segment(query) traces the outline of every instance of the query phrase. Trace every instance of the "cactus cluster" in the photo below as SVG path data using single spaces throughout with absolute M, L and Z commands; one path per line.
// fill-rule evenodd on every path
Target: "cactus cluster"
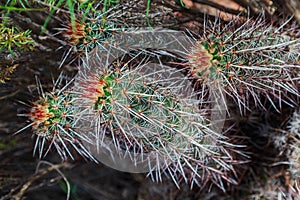
M 163 77 L 163 70 L 148 71 L 153 66 L 138 56 L 134 56 L 128 62 L 115 55 L 117 62 L 106 66 L 100 54 L 95 47 L 119 30 L 108 23 L 103 15 L 87 17 L 82 21 L 75 21 L 75 24 L 66 26 L 64 35 L 76 48 L 86 51 L 86 56 L 72 87 L 65 91 L 59 90 L 42 94 L 40 99 L 34 102 L 28 116 L 31 122 L 26 128 L 32 127 L 36 138 L 35 151 L 39 150 L 41 158 L 54 146 L 62 158 L 73 157 L 70 146 L 84 157 L 94 160 L 95 152 L 90 152 L 95 144 L 98 150 L 103 146 L 107 138 L 112 142 L 114 148 L 120 157 L 129 154 L 132 162 L 136 163 L 142 158 L 149 161 L 149 176 L 158 181 L 162 181 L 162 174 L 168 175 L 179 188 L 181 182 L 202 186 L 210 182 L 225 190 L 225 183 L 238 183 L 235 179 L 237 175 L 234 165 L 239 164 L 240 146 L 233 144 L 224 132 L 226 127 L 219 127 L 212 113 L 213 102 L 207 96 L 218 97 L 226 108 L 226 101 L 231 100 L 236 104 L 240 113 L 244 114 L 253 107 L 266 109 L 266 100 L 279 112 L 283 103 L 294 107 L 299 96 L 299 39 L 285 32 L 282 27 L 277 29 L 260 21 L 254 22 L 250 19 L 242 23 L 235 21 L 223 26 L 217 22 L 210 26 L 208 21 L 204 35 L 198 39 L 192 38 L 193 46 L 187 47 L 181 63 L 167 73 L 182 73 L 181 81 L 175 80 L 173 76 Z M 167 68 L 164 62 L 159 59 L 161 69 Z M 93 48 L 96 57 L 101 60 L 94 60 L 91 52 Z M 44 155 L 46 142 L 51 142 Z M 182 91 L 191 89 L 190 93 L 182 94 Z M 166 56 L 175 55 L 163 50 Z M 186 85 L 182 82 L 187 80 L 190 84 Z
M 186 86 L 180 79 L 177 83 L 174 77 L 158 80 L 154 77 L 159 77 L 165 69 L 149 72 L 150 63 L 133 65 L 119 60 L 117 65 L 113 64 L 107 67 L 98 67 L 96 71 L 81 72 L 74 80 L 73 86 L 56 89 L 49 93 L 41 93 L 41 97 L 31 105 L 31 109 L 27 116 L 31 123 L 19 132 L 31 126 L 36 139 L 34 152 L 39 151 L 40 158 L 45 157 L 53 146 L 64 160 L 69 157 L 75 159 L 72 153 L 73 149 L 86 158 L 96 161 L 95 157 L 101 161 L 91 150 L 94 146 L 101 147 L 105 146 L 103 138 L 107 138 L 113 142 L 115 148 L 119 154 L 114 156 L 122 156 L 132 153 L 131 162 L 136 163 L 141 160 L 149 161 L 148 171 L 155 181 L 162 181 L 162 174 L 168 175 L 178 187 L 182 181 L 190 183 L 191 187 L 196 184 L 200 186 L 205 183 L 212 182 L 224 190 L 224 181 L 231 183 L 236 183 L 234 175 L 234 166 L 237 162 L 236 152 L 232 151 L 236 146 L 228 141 L 227 137 L 213 129 L 214 122 L 210 121 L 209 115 L 211 114 L 209 109 L 200 109 L 201 100 L 197 100 L 197 95 L 192 91 L 184 95 L 179 92 L 184 90 Z M 178 69 L 171 69 L 167 73 L 177 73 Z

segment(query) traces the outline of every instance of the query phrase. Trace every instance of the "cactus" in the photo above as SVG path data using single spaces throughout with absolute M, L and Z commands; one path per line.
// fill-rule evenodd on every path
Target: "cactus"
M 287 157 L 289 161 L 290 170 L 291 174 L 294 179 L 299 177 L 300 173 L 299 169 L 300 165 L 300 159 L 299 155 L 300 151 L 300 138 L 299 140 L 300 132 L 300 109 L 299 109 L 295 111 L 292 116 L 288 127 L 289 136 L 290 138 L 289 143 L 289 147 L 287 151 Z
M 300 173 L 299 169 L 300 165 L 300 159 L 299 155 L 300 151 L 300 142 L 299 138 L 300 134 L 300 108 L 296 108 L 287 125 L 285 125 L 283 130 L 279 129 L 275 129 L 275 135 L 273 132 L 272 137 L 273 143 L 276 148 L 280 152 L 278 156 L 285 155 L 285 161 L 277 163 L 274 165 L 284 164 L 287 168 L 283 175 L 285 179 L 284 185 L 279 183 L 277 179 L 275 179 L 278 183 L 276 187 L 272 187 L 272 190 L 264 190 L 264 196 L 271 199 L 277 197 L 285 196 L 288 199 L 299 199 L 300 195 L 300 184 L 299 186 L 300 181 L 299 177 Z M 272 183 L 268 185 L 273 185 Z M 270 195 L 273 194 L 273 196 Z
M 92 127 L 86 132 L 93 132 L 93 141 L 101 144 L 94 144 L 102 147 L 105 136 L 110 138 L 121 157 L 131 153 L 135 156 L 130 158 L 135 163 L 139 161 L 141 157 L 147 157 L 143 160 L 149 160 L 149 176 L 158 181 L 162 181 L 162 174 L 167 174 L 179 188 L 180 181 L 190 182 L 192 188 L 195 183 L 202 186 L 210 180 L 224 190 L 223 179 L 230 183 L 236 183 L 231 176 L 234 171 L 233 163 L 237 163 L 236 157 L 229 153 L 230 149 L 235 149 L 235 145 L 228 143 L 226 136 L 212 130 L 212 123 L 207 116 L 209 111 L 198 109 L 201 103 L 193 92 L 183 98 L 177 91 L 186 87 L 181 83 L 171 86 L 165 83 L 177 82 L 173 78 L 157 80 L 155 76 L 159 76 L 163 70 L 144 73 L 150 68 L 149 64 L 139 64 L 133 67 L 128 63 L 118 62 L 118 64 L 104 68 L 98 68 L 97 71 L 88 72 L 78 77 L 72 90 L 74 94 L 74 104 L 82 110 L 80 114 L 83 122 L 81 127 Z M 174 73 L 179 71 L 172 69 L 169 73 Z
M 67 41 L 75 51 L 80 53 L 85 52 L 89 53 L 96 47 L 102 44 L 113 37 L 115 34 L 120 32 L 124 30 L 116 20 L 118 16 L 119 11 L 115 11 L 114 13 L 110 13 L 112 9 L 106 10 L 101 10 L 100 6 L 101 7 L 100 3 L 93 6 L 88 14 L 87 11 L 83 9 L 78 9 L 75 16 L 77 20 L 71 21 L 70 20 L 67 24 L 63 24 L 64 28 L 59 28 L 61 34 L 65 37 Z
M 44 92 L 40 90 L 41 95 L 36 101 L 32 102 L 30 111 L 24 116 L 28 117 L 31 123 L 18 131 L 15 134 L 19 133 L 30 127 L 31 127 L 34 135 L 36 139 L 33 153 L 39 152 L 39 158 L 45 157 L 53 146 L 64 161 L 69 157 L 74 159 L 72 152 L 69 148 L 71 147 L 85 158 L 86 158 L 96 161 L 93 157 L 83 145 L 81 141 L 83 140 L 86 142 L 91 143 L 87 137 L 77 132 L 75 123 L 76 115 L 76 109 L 73 105 L 73 97 L 65 88 L 61 89 L 54 88 L 51 92 Z
M 98 17 L 96 17 L 90 16 L 92 17 L 87 16 L 85 20 L 83 22 L 75 21 L 75 25 L 73 28 L 71 22 L 68 24 L 64 30 L 63 34 L 72 46 L 76 47 L 77 51 L 82 52 L 86 51 L 89 52 L 99 45 L 104 42 L 118 32 L 122 30 L 121 28 L 118 28 L 113 24 L 108 23 L 105 18 L 102 19 Z M 95 16 L 97 16 L 96 13 Z
M 212 22 L 208 21 L 205 25 L 204 35 L 199 39 L 195 39 L 194 45 L 186 56 L 187 61 L 185 65 L 191 76 L 201 83 L 210 84 L 215 81 L 220 84 L 221 88 L 239 107 L 241 113 L 251 109 L 251 105 L 265 109 L 265 103 L 263 99 L 268 100 L 275 109 L 279 111 L 283 102 L 293 107 L 297 104 L 294 99 L 300 96 L 299 85 L 297 81 L 300 68 L 299 62 L 300 56 L 299 52 L 300 46 L 300 39 L 290 35 L 289 32 L 284 30 L 284 23 L 280 28 L 276 28 L 263 22 L 263 18 L 256 21 L 249 19 L 241 23 L 241 19 L 236 19 L 222 26 L 219 21 Z

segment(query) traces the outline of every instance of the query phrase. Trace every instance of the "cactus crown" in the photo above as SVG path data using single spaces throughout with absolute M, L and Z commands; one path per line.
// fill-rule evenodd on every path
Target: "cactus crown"
M 29 114 L 29 118 L 33 123 L 33 128 L 35 132 L 38 136 L 47 137 L 51 140 L 55 135 L 59 133 L 62 137 L 66 137 L 70 134 L 71 137 L 73 134 L 69 132 L 69 128 L 74 126 L 73 112 L 74 108 L 70 105 L 73 98 L 65 93 L 59 94 L 59 91 L 54 91 L 50 93 L 45 93 L 44 97 L 41 98 L 35 102 L 34 102 L 31 110 Z M 62 128 L 65 131 L 61 131 Z

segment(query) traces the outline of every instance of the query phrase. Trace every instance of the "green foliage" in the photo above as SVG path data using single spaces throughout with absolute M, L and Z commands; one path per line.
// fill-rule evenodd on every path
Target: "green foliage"
M 20 12 L 25 11 L 39 11 L 44 9 L 36 8 L 31 8 L 31 3 L 29 1 L 25 0 L 9 0 L 7 1 L 6 1 L 5 5 L 0 5 L 0 13 L 4 13 L 4 19 L 2 23 L 5 25 L 7 24 L 7 20 L 9 19 L 9 15 L 11 14 L 11 11 L 16 11 Z
M 147 0 L 146 14 L 146 16 L 147 22 L 149 27 L 152 27 L 149 20 L 149 16 L 150 8 L 151 0 Z
M 68 188 L 68 184 L 67 186 L 66 182 L 62 181 L 59 182 L 60 188 L 64 191 L 62 192 L 68 193 L 69 191 L 71 199 L 74 200 L 80 200 L 80 198 L 77 193 L 77 185 L 74 185 L 70 184 L 70 188 Z M 67 190 L 69 189 L 70 191 Z
M 0 24 L 0 53 L 5 51 L 9 51 L 12 57 L 13 55 L 14 57 L 14 51 L 26 51 L 33 50 L 35 41 L 31 38 L 30 34 L 31 32 L 30 30 L 22 31 L 18 28 L 13 26 L 11 27 L 7 27 L 4 23 L 4 22 Z M 0 71 L 0 83 L 4 83 L 9 80 L 10 80 L 10 75 L 14 72 L 18 65 L 19 64 L 13 64 L 15 65 L 5 66 L 1 66 Z
M 184 4 L 183 0 L 176 0 L 174 1 L 182 7 L 187 9 L 186 5 Z
M 13 54 L 13 50 L 17 50 L 22 51 L 32 50 L 33 48 L 34 41 L 30 36 L 31 31 L 30 30 L 22 31 L 16 27 L 10 27 L 12 28 L 7 27 L 3 24 L 0 24 L 0 51 L 8 50 L 9 51 Z

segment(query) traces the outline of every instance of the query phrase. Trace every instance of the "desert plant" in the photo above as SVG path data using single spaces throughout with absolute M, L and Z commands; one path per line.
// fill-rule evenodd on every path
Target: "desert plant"
M 75 122 L 76 109 L 73 105 L 73 97 L 66 89 L 67 85 L 60 89 L 55 86 L 51 92 L 43 92 L 40 84 L 38 81 L 38 86 L 40 97 L 29 105 L 30 111 L 26 114 L 20 114 L 20 116 L 25 116 L 29 118 L 30 123 L 23 128 L 17 131 L 15 134 L 19 133 L 30 127 L 32 128 L 33 134 L 36 138 L 33 153 L 39 152 L 39 158 L 44 158 L 53 147 L 54 147 L 62 159 L 65 160 L 69 157 L 75 159 L 70 148 L 70 147 L 84 157 L 95 161 L 93 157 L 83 145 L 81 141 L 83 140 L 86 142 L 90 143 L 89 138 L 76 131 Z M 61 77 L 57 80 L 60 81 Z
M 63 36 L 65 41 L 60 48 L 66 48 L 67 50 L 64 55 L 60 66 L 62 66 L 70 54 L 75 54 L 75 57 L 83 56 L 88 57 L 88 54 L 94 50 L 98 47 L 101 47 L 109 42 L 114 36 L 114 35 L 122 32 L 126 29 L 123 23 L 118 20 L 122 17 L 122 12 L 118 5 L 119 1 L 109 0 L 97 2 L 80 2 L 77 6 L 73 6 L 72 12 L 71 13 L 72 15 L 64 21 L 60 22 L 60 26 L 55 28 L 61 36 Z
M 225 24 L 221 23 L 220 18 L 214 21 L 206 21 L 204 25 L 205 29 L 203 35 L 199 36 L 195 40 L 194 45 L 186 56 L 187 60 L 186 67 L 190 72 L 190 76 L 196 79 L 199 83 L 204 84 L 218 83 L 222 91 L 229 97 L 228 101 L 234 101 L 238 106 L 242 114 L 247 110 L 251 110 L 252 104 L 256 107 L 265 109 L 265 101 L 268 101 L 279 112 L 283 103 L 294 106 L 298 103 L 294 100 L 300 96 L 298 79 L 300 67 L 299 62 L 299 57 L 300 39 L 296 37 L 292 29 L 283 29 L 288 22 L 287 20 L 278 28 L 265 22 L 263 17 L 255 20 L 238 18 Z
M 69 17 L 71 21 L 72 26 L 75 28 L 76 16 L 78 13 L 82 12 L 83 16 L 84 17 L 91 12 L 97 12 L 96 9 L 99 5 L 101 5 L 103 14 L 104 13 L 106 13 L 110 8 L 114 6 L 114 4 L 119 3 L 119 1 L 117 0 L 105 0 L 97 2 L 93 1 L 87 1 L 67 0 L 61 0 L 57 1 L 55 0 L 51 0 L 41 1 L 37 0 L 35 2 L 43 6 L 44 6 L 48 7 L 50 12 L 48 17 L 47 18 L 44 23 L 43 27 L 44 31 L 51 18 L 56 13 L 62 11 L 60 10 L 64 10 L 64 12 L 69 13 Z
M 300 149 L 300 108 L 293 113 L 293 114 L 290 120 L 290 122 L 288 126 L 288 137 L 290 137 L 289 144 L 287 151 L 287 155 L 289 162 L 290 170 L 292 177 L 297 179 L 300 175 L 299 166 L 300 168 L 300 156 L 299 158 Z
M 271 190 L 263 190 L 264 194 L 260 194 L 269 200 L 276 197 L 281 198 L 283 197 L 287 199 L 298 199 L 300 196 L 300 192 L 299 177 L 300 173 L 299 169 L 300 165 L 300 159 L 299 155 L 300 149 L 300 142 L 299 138 L 300 128 L 300 111 L 298 107 L 290 117 L 289 121 L 285 121 L 280 128 L 272 128 L 272 132 L 268 131 L 267 130 L 267 134 L 275 148 L 279 151 L 278 156 L 284 157 L 284 160 L 281 159 L 280 161 L 273 164 L 273 166 L 281 165 L 286 167 L 285 171 L 281 172 L 285 180 L 284 185 L 277 181 L 277 187 L 275 187 Z M 276 178 L 273 182 L 275 183 Z M 269 136 L 272 135 L 272 137 Z
M 100 66 L 94 71 L 85 72 L 78 77 L 72 90 L 76 107 L 80 108 L 80 114 L 82 122 L 81 127 L 85 127 L 86 133 L 91 136 L 97 147 L 106 146 L 103 141 L 107 138 L 111 141 L 119 156 L 124 157 L 129 154 L 133 163 L 137 163 L 141 160 L 147 161 L 150 175 L 155 181 L 162 181 L 162 174 L 169 175 L 178 187 L 181 180 L 190 183 L 192 188 L 195 183 L 202 187 L 207 183 L 212 182 L 224 190 L 224 180 L 229 183 L 236 183 L 232 175 L 234 171 L 234 164 L 238 163 L 232 150 L 237 147 L 228 142 L 226 136 L 221 133 L 215 132 L 212 128 L 213 124 L 208 117 L 207 110 L 200 110 L 198 106 L 202 103 L 193 92 L 184 96 L 179 92 L 188 89 L 182 80 L 171 76 L 172 73 L 178 73 L 178 69 L 167 69 L 163 67 L 150 72 L 146 69 L 152 68 L 151 64 L 138 62 L 133 67 L 131 62 L 118 61 L 107 67 Z M 161 74 L 168 72 L 168 78 L 162 77 Z M 89 62 L 84 64 L 89 66 Z
M 116 22 L 115 23 L 107 19 L 113 18 L 113 15 L 117 15 L 117 12 L 110 15 L 106 13 L 102 13 L 98 10 L 99 11 L 95 10 L 93 13 L 85 15 L 86 16 L 80 15 L 73 24 L 71 21 L 63 28 L 59 29 L 61 33 L 67 40 L 75 52 L 84 52 L 88 53 L 98 46 L 101 45 L 109 39 L 115 34 L 120 32 L 124 29 L 119 27 L 115 26 Z

